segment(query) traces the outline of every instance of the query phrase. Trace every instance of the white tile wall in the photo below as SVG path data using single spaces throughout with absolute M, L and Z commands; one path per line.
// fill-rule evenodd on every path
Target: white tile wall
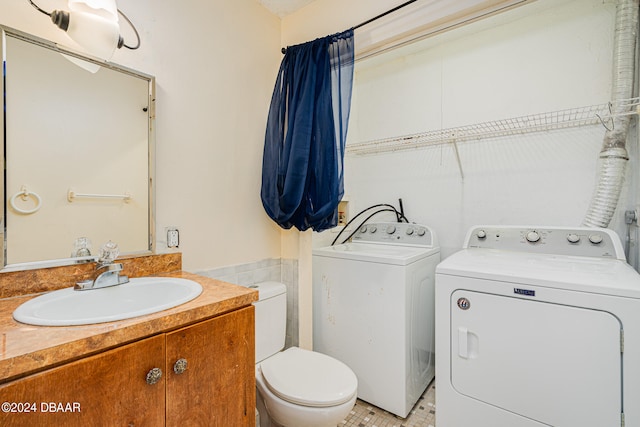
M 197 271 L 194 273 L 204 276 L 243 286 L 247 286 L 266 281 L 276 281 L 284 283 L 287 288 L 287 326 L 285 347 L 298 346 L 298 325 L 299 321 L 298 312 L 298 261 L 294 259 L 280 259 L 270 258 L 251 263 L 228 266 L 209 270 Z

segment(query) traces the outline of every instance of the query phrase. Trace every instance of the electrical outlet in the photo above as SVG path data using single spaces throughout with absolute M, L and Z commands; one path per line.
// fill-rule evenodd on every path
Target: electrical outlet
M 175 248 L 179 247 L 179 230 L 175 227 L 171 227 L 167 228 L 167 247 L 170 248 Z

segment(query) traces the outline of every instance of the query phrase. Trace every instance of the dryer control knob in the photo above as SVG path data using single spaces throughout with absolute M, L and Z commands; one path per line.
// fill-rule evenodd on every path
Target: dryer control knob
M 539 241 L 540 240 L 540 236 L 539 233 L 534 230 L 530 230 L 532 231 L 527 232 L 526 237 L 525 235 L 527 241 L 531 243 L 535 243 Z
M 426 230 L 424 229 L 418 229 L 417 234 L 422 237 L 423 236 L 426 234 Z
M 377 231 L 377 227 L 375 226 L 371 226 L 369 230 L 371 234 L 372 233 L 375 233 Z
M 479 240 L 480 239 L 485 239 L 487 235 L 485 231 L 486 230 L 479 230 L 476 234 Z
M 567 241 L 571 243 L 578 243 L 580 240 L 580 236 L 574 233 L 572 233 L 567 235 Z
M 359 231 L 362 233 L 366 233 L 367 229 L 367 226 L 362 226 Z
M 414 229 L 410 227 L 408 229 L 407 227 L 406 234 L 408 235 L 412 235 L 414 233 Z
M 602 235 L 598 234 L 594 234 L 589 236 L 589 241 L 594 244 L 598 244 L 602 243 L 603 239 Z
M 387 234 L 394 234 L 396 230 L 396 227 L 393 225 L 389 225 L 386 230 Z

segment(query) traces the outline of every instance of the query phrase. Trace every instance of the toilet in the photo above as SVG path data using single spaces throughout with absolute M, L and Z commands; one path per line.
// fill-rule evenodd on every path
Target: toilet
M 352 370 L 343 363 L 327 355 L 295 347 L 289 348 L 283 351 L 286 331 L 286 286 L 278 282 L 265 282 L 250 286 L 259 290 L 259 300 L 255 303 L 256 381 L 256 393 L 259 427 L 335 427 L 351 412 L 357 397 L 357 379 Z

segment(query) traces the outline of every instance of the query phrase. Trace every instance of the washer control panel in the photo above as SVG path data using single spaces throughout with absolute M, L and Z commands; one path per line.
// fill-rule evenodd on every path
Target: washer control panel
M 385 222 L 379 223 L 370 223 L 362 225 L 359 230 L 355 233 L 352 239 L 355 242 L 372 242 L 402 244 L 407 244 L 425 246 L 434 246 L 437 244 L 435 234 L 429 227 L 420 224 Z
M 465 242 L 465 248 L 482 248 L 563 255 L 626 259 L 618 235 L 610 229 L 579 227 L 574 228 L 554 227 L 520 226 L 475 226 L 468 232 Z

